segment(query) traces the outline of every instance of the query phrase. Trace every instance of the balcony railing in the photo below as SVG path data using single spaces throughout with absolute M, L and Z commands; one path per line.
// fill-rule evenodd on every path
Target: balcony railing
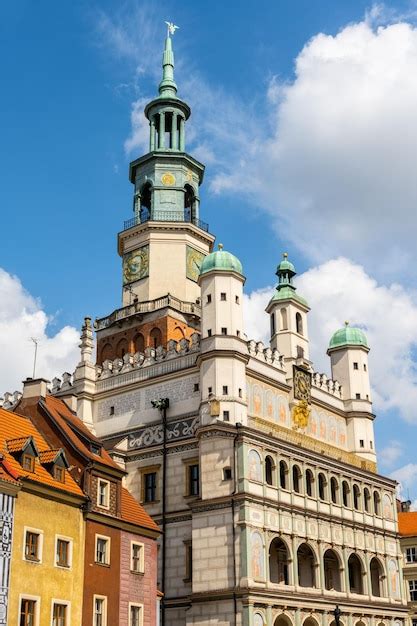
M 193 314 L 199 317 L 201 314 L 201 308 L 198 303 L 182 301 L 168 293 L 166 296 L 149 301 L 141 302 L 136 302 L 116 310 L 108 316 L 103 318 L 99 318 L 95 320 L 95 330 L 102 330 L 110 326 L 115 323 L 133 315 L 147 313 L 159 310 L 167 307 L 171 307 L 183 313 L 189 314 Z
M 140 214 L 128 220 L 124 221 L 124 230 L 126 230 L 143 223 L 150 221 L 178 222 L 191 223 L 206 232 L 209 232 L 209 225 L 203 221 L 195 217 L 191 216 L 190 212 L 186 209 L 183 211 L 161 211 L 159 210 L 153 214 L 147 210 L 142 210 Z

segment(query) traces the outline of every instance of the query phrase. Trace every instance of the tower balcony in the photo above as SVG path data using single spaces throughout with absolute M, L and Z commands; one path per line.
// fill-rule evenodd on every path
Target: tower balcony
M 122 232 L 140 224 L 152 221 L 172 222 L 191 223 L 205 232 L 209 232 L 209 225 L 205 222 L 196 217 L 191 214 L 191 209 L 185 209 L 182 211 L 164 211 L 158 210 L 154 212 L 144 208 L 138 215 L 128 220 L 124 221 L 124 227 Z

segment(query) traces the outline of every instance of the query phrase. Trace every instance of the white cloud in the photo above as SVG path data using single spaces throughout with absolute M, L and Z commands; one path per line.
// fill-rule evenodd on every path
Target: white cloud
M 384 468 L 388 468 L 392 467 L 395 463 L 402 455 L 404 451 L 403 445 L 400 441 L 392 440 L 386 447 L 379 450 L 378 455 L 378 460 Z
M 398 481 L 399 485 L 397 489 L 398 493 L 398 497 L 402 500 L 407 500 L 410 491 L 415 491 L 415 487 L 417 476 L 417 464 L 410 463 L 392 472 L 390 476 L 395 480 Z M 417 503 L 416 500 L 413 504 L 414 510 Z
M 319 33 L 308 42 L 295 61 L 295 79 L 289 83 L 271 82 L 268 94 L 271 113 L 268 135 L 246 133 L 248 159 L 233 160 L 215 176 L 212 187 L 215 192 L 241 191 L 271 214 L 288 238 L 315 262 L 341 254 L 370 265 L 375 276 L 405 270 L 415 274 L 415 266 L 409 261 L 414 250 L 414 232 L 417 226 L 417 181 L 414 162 L 417 136 L 417 29 L 405 22 L 374 28 L 369 20 L 347 26 L 334 36 Z
M 77 348 L 79 341 L 79 332 L 74 328 L 66 325 L 53 335 L 48 334 L 48 325 L 52 320 L 42 308 L 41 304 L 26 291 L 17 277 L 11 275 L 0 268 L 0 396 L 7 391 L 21 390 L 21 381 L 28 376 L 32 376 L 33 370 L 34 346 L 29 338 L 33 337 L 39 340 L 36 375 L 48 378 L 61 375 L 65 371 L 72 372 L 79 358 L 79 352 Z
M 371 349 L 369 359 L 374 406 L 377 411 L 397 410 L 406 421 L 417 422 L 417 367 L 412 355 L 417 343 L 417 298 L 415 293 L 404 289 L 401 285 L 393 283 L 389 287 L 379 284 L 365 272 L 364 268 L 345 258 L 338 258 L 312 268 L 296 278 L 298 291 L 306 298 L 311 308 L 309 315 L 310 354 L 316 370 L 330 372 L 330 362 L 325 353 L 331 336 L 335 330 L 341 327 L 346 319 L 353 325 L 358 325 L 365 329 Z M 269 335 L 269 317 L 263 312 L 273 290 L 266 288 L 251 293 L 245 299 L 246 330 L 248 337 L 268 341 Z

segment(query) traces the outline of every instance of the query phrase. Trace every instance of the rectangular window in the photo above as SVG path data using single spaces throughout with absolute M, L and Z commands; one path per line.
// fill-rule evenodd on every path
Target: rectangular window
M 52 626 L 67 626 L 67 605 L 64 604 L 54 603 L 53 608 L 53 615 Z
M 412 602 L 413 602 L 417 601 L 417 580 L 409 580 L 408 583 L 409 581 L 410 598 Z
M 25 559 L 33 561 L 40 561 L 40 534 L 32 531 L 26 531 L 25 538 Z
M 360 439 L 359 442 L 361 448 L 364 448 L 364 440 L 362 439 Z
M 199 464 L 193 464 L 188 466 L 188 494 L 192 496 L 199 496 Z
M 96 535 L 96 563 L 103 565 L 110 565 L 110 540 L 108 537 L 104 537 Z
M 142 626 L 143 606 L 139 605 L 130 604 L 129 615 L 129 626 Z
M 238 304 L 240 303 L 239 298 L 240 297 L 236 295 L 235 298 L 235 303 Z
M 104 597 L 94 596 L 93 605 L 93 626 L 107 626 L 107 598 Z
M 109 482 L 105 480 L 99 479 L 98 484 L 97 498 L 98 506 L 108 509 L 109 507 L 110 486 Z
M 110 415 L 114 415 L 115 413 L 115 408 L 114 406 L 110 406 Z
M 211 303 L 212 299 L 211 294 L 208 294 L 207 297 L 207 304 Z
M 208 329 L 207 333 L 208 337 L 211 337 L 212 335 L 212 330 L 210 329 Z
M 240 330 L 237 330 L 236 333 L 237 337 L 240 337 Z
M 22 459 L 22 466 L 24 470 L 28 471 L 33 473 L 34 471 L 35 464 L 35 460 L 34 456 L 27 454 L 23 454 Z
M 144 573 L 144 544 L 132 542 L 131 545 L 131 571 L 137 573 Z
M 232 479 L 232 471 L 230 467 L 227 467 L 223 469 L 223 480 L 227 481 Z
M 230 420 L 230 415 L 229 411 L 223 411 L 223 420 L 227 422 Z
M 223 327 L 221 329 L 221 334 L 223 335 L 227 335 L 227 328 Z
M 156 484 L 157 476 L 156 472 L 151 472 L 149 473 L 145 473 L 143 477 L 144 483 L 144 502 L 152 502 L 156 501 Z
M 208 387 L 208 394 L 211 395 L 212 393 L 212 387 Z
M 54 471 L 54 478 L 58 481 L 62 483 L 66 482 L 65 481 L 65 471 L 63 467 L 56 465 L 55 464 Z
M 413 563 L 417 562 L 417 547 L 411 547 L 406 549 L 406 559 L 407 563 Z
M 367 367 L 365 363 L 363 366 L 364 371 L 367 371 Z
M 354 370 L 358 370 L 358 362 L 354 362 L 353 364 L 353 368 Z
M 184 582 L 191 582 L 192 580 L 192 545 L 191 541 L 186 541 L 184 542 L 185 552 L 185 577 Z
M 226 294 L 225 292 L 221 292 L 220 297 L 221 301 L 226 301 L 227 297 L 226 299 Z
M 224 385 L 223 388 L 223 395 L 228 395 L 228 386 Z
M 58 538 L 56 545 L 56 565 L 63 567 L 70 567 L 70 541 Z
M 194 392 L 198 392 L 199 390 L 199 383 L 194 383 Z
M 360 399 L 361 398 L 360 393 L 356 393 L 356 399 Z
M 20 607 L 20 617 L 19 626 L 36 626 L 36 601 L 31 599 L 25 598 L 21 600 Z
M 239 388 L 238 393 L 239 398 L 242 398 L 242 390 L 243 389 Z

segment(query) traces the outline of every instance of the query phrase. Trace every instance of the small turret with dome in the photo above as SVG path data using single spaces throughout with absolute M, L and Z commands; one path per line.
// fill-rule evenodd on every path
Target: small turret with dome
M 294 265 L 288 258 L 288 254 L 284 253 L 281 262 L 277 265 L 278 286 L 266 309 L 270 315 L 271 329 L 271 348 L 277 348 L 280 353 L 284 355 L 285 361 L 295 361 L 299 359 L 309 361 L 309 346 L 307 326 L 307 315 L 309 308 L 306 300 L 297 293 L 293 280 L 296 273 Z
M 243 335 L 243 285 L 245 281 L 242 265 L 238 258 L 224 249 L 220 243 L 218 249 L 205 257 L 200 268 L 199 283 L 201 290 L 201 377 L 202 407 L 215 399 L 216 405 L 211 405 L 210 418 L 218 417 L 226 421 L 246 423 L 247 415 L 244 397 L 246 386 L 246 375 L 245 366 L 247 358 L 247 345 Z M 201 418 L 203 424 L 208 418 L 208 411 L 202 411 Z M 218 415 L 213 415 L 213 406 L 219 406 Z
M 331 337 L 327 353 L 330 357 L 332 378 L 342 384 L 342 396 L 346 410 L 350 412 L 351 418 L 348 424 L 348 436 L 350 449 L 370 460 L 375 460 L 373 417 L 371 410 L 371 395 L 368 364 L 369 345 L 364 331 L 358 327 L 351 326 L 347 320 L 343 327 L 337 330 Z

